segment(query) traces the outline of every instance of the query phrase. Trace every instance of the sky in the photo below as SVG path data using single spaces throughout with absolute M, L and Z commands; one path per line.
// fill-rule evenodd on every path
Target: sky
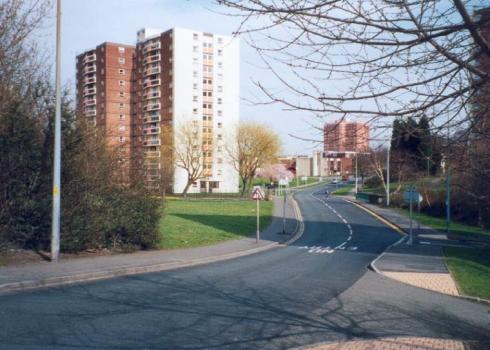
M 218 11 L 225 10 L 216 6 L 212 0 L 62 0 L 62 41 L 61 45 L 62 58 L 62 83 L 73 91 L 75 90 L 75 56 L 106 41 L 128 44 L 135 44 L 137 31 L 143 27 L 158 28 L 165 30 L 175 27 L 180 27 L 230 36 L 239 26 L 240 22 L 239 18 L 222 15 Z M 292 135 L 308 139 L 322 140 L 320 132 L 311 126 L 312 122 L 318 125 L 326 120 L 314 121 L 312 116 L 300 111 L 286 111 L 280 104 L 268 105 L 249 103 L 264 97 L 253 82 L 257 81 L 271 89 L 278 88 L 278 83 L 267 69 L 264 69 L 260 57 L 242 38 L 241 42 L 240 61 L 241 76 L 240 89 L 241 98 L 240 105 L 240 119 L 246 121 L 258 121 L 266 125 L 280 135 L 283 145 L 283 154 L 312 154 L 313 150 L 322 148 L 321 143 L 302 141 Z M 39 40 L 45 43 L 47 50 L 53 53 L 52 59 L 54 64 L 55 31 L 54 6 L 51 14 L 41 32 Z

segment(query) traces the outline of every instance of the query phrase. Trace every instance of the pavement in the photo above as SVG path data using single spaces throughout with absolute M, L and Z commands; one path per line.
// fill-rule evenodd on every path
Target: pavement
M 399 241 L 387 248 L 387 250 L 371 263 L 371 267 L 377 272 L 392 279 L 418 287 L 454 296 L 462 296 L 444 260 L 443 246 L 453 246 L 468 247 L 470 244 L 449 239 L 446 234 L 423 225 L 414 220 L 410 223 L 409 218 L 398 213 L 392 209 L 358 201 L 351 195 L 348 200 L 364 208 L 396 228 L 405 236 Z M 411 225 L 413 234 L 413 244 L 409 244 L 409 235 Z M 475 300 L 490 304 L 490 301 L 475 298 Z
M 414 342 L 418 339 L 431 339 L 432 350 L 441 344 L 449 349 L 458 349 L 450 344 L 476 344 L 475 349 L 488 349 L 490 338 L 490 308 L 484 305 L 400 283 L 368 269 L 371 262 L 401 238 L 400 233 L 361 208 L 340 198 L 324 196 L 323 186 L 306 189 L 295 194 L 302 218 L 301 235 L 289 245 L 276 243 L 277 248 L 232 259 L 164 271 L 119 277 L 91 282 L 0 295 L 0 348 L 13 349 L 211 349 L 285 349 L 326 344 L 364 344 L 364 349 L 389 349 L 386 343 L 395 338 L 394 350 L 403 342 Z
M 144 251 L 128 254 L 120 254 L 108 256 L 77 258 L 62 260 L 55 264 L 47 261 L 18 265 L 0 267 L 0 293 L 11 292 L 34 288 L 49 287 L 72 283 L 92 281 L 119 276 L 131 275 L 141 273 L 162 271 L 234 258 L 263 251 L 277 247 L 281 244 L 295 239 L 301 232 L 301 214 L 294 199 L 289 195 L 286 205 L 286 218 L 285 222 L 286 234 L 282 234 L 283 226 L 283 213 L 284 203 L 283 198 L 273 196 L 274 204 L 273 218 L 270 225 L 262 231 L 260 240 L 257 244 L 255 237 L 233 240 L 210 246 L 182 249 L 150 251 Z

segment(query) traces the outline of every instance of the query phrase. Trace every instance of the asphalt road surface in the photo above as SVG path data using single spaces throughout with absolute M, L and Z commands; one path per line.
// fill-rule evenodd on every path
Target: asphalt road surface
M 192 349 L 225 348 L 269 349 L 288 348 L 319 342 L 391 336 L 421 336 L 467 340 L 488 340 L 490 336 L 489 307 L 401 284 L 378 275 L 366 268 L 387 246 L 401 238 L 398 234 L 362 210 L 338 198 L 326 198 L 321 187 L 300 192 L 297 197 L 305 222 L 305 234 L 292 245 L 245 257 L 191 268 L 114 279 L 91 283 L 0 296 L 0 349 L 161 349 Z

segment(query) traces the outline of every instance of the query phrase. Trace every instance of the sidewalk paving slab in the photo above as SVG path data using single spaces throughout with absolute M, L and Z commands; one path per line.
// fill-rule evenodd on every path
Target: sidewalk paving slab
M 377 349 L 390 350 L 463 350 L 484 349 L 488 349 L 490 345 L 488 342 L 466 341 L 433 338 L 417 337 L 395 337 L 389 338 L 367 340 L 357 340 L 319 344 L 298 348 L 298 350 L 373 350 Z
M 444 260 L 442 247 L 438 243 L 440 242 L 449 241 L 445 234 L 424 225 L 420 225 L 414 220 L 412 224 L 414 236 L 421 235 L 437 236 L 437 241 L 431 241 L 429 245 L 425 245 L 418 244 L 418 240 L 414 238 L 414 244 L 408 245 L 406 239 L 400 241 L 386 249 L 371 265 L 375 271 L 382 274 L 387 277 L 403 283 L 449 295 L 460 296 L 456 284 L 448 270 Z M 370 204 L 358 201 L 354 198 L 350 197 L 348 200 L 358 204 L 393 224 L 408 234 L 410 227 L 410 220 L 404 216 L 389 208 L 380 207 Z
M 0 267 L 0 293 L 11 292 L 20 290 L 95 280 L 147 272 L 154 272 L 218 261 L 251 254 L 273 248 L 292 239 L 301 234 L 301 214 L 295 200 L 289 196 L 286 206 L 286 234 L 282 234 L 283 224 L 283 198 L 273 197 L 274 203 L 273 216 L 271 224 L 261 232 L 261 241 L 256 244 L 255 235 L 241 239 L 227 241 L 219 244 L 208 246 L 183 249 L 167 250 L 142 251 L 130 254 L 77 258 L 62 260 L 56 264 L 46 261 L 15 266 Z

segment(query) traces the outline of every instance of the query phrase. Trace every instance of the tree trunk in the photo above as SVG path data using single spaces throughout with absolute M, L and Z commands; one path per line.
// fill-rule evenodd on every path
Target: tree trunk
M 189 189 L 193 182 L 192 180 L 188 179 L 187 183 L 182 193 L 182 197 L 184 197 L 184 199 L 187 195 L 187 193 Z

